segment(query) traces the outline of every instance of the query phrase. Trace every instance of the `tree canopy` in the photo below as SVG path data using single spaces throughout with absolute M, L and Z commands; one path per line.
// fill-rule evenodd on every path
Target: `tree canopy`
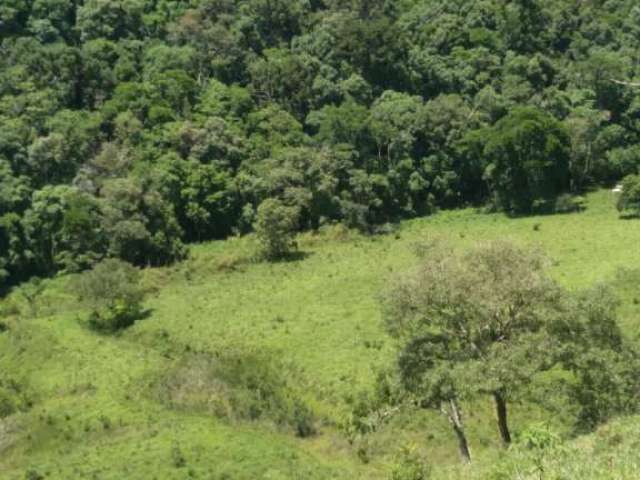
M 436 245 L 421 250 L 421 257 L 415 269 L 397 275 L 388 285 L 383 296 L 383 310 L 387 331 L 397 340 L 397 359 L 395 364 L 401 387 L 419 407 L 437 409 L 446 415 L 457 437 L 462 458 L 470 462 L 471 456 L 462 413 L 462 402 L 475 407 L 477 397 L 488 396 L 494 401 L 499 435 L 504 445 L 510 445 L 512 438 L 508 418 L 509 404 L 522 398 L 524 391 L 551 369 L 564 370 L 574 375 L 573 391 L 576 402 L 581 408 L 579 422 L 590 428 L 616 411 L 630 411 L 637 386 L 632 370 L 636 364 L 637 351 L 625 342 L 617 321 L 617 300 L 607 288 L 601 286 L 575 294 L 560 287 L 547 273 L 548 260 L 538 252 L 504 241 L 480 243 L 462 254 Z M 607 376 L 616 371 L 616 378 Z

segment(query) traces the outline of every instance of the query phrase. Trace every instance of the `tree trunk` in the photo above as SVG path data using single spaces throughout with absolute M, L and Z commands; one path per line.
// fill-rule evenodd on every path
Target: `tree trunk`
M 508 425 L 507 412 L 507 406 L 506 401 L 502 392 L 497 391 L 493 393 L 495 402 L 498 425 L 502 441 L 505 446 L 508 446 L 511 442 L 511 437 Z
M 458 440 L 458 444 L 460 453 L 464 462 L 469 463 L 471 462 L 471 455 L 470 450 L 464 429 L 464 426 L 460 410 L 455 399 L 451 399 L 449 402 L 449 409 L 446 414 L 450 422 Z

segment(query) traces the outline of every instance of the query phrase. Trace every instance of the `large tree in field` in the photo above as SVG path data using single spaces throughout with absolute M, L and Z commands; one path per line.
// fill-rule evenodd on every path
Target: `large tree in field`
M 487 138 L 484 153 L 490 163 L 485 174 L 495 197 L 496 205 L 513 213 L 527 213 L 548 208 L 556 196 L 569 188 L 570 138 L 564 126 L 552 116 L 532 107 L 517 107 L 486 132 Z
M 545 274 L 545 257 L 507 242 L 496 241 L 478 246 L 462 255 L 436 248 L 429 249 L 417 269 L 398 277 L 386 291 L 384 306 L 387 329 L 399 342 L 398 366 L 403 385 L 421 406 L 439 409 L 446 414 L 457 436 L 463 459 L 471 460 L 459 402 L 485 394 L 491 395 L 495 402 L 498 427 L 502 441 L 507 445 L 511 440 L 508 422 L 508 403 L 523 385 L 528 384 L 535 375 L 555 365 L 553 338 L 549 330 L 562 316 L 566 304 L 564 292 Z

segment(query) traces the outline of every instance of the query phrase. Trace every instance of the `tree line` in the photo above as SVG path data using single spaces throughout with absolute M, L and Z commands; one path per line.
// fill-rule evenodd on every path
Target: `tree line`
M 0 282 L 6 286 L 30 277 L 84 269 L 109 256 L 140 265 L 161 265 L 185 256 L 185 244 L 249 232 L 259 223 L 258 212 L 288 214 L 281 222 L 295 229 L 312 229 L 330 221 L 369 231 L 377 224 L 465 205 L 485 205 L 517 214 L 573 209 L 565 194 L 639 173 L 640 91 L 635 85 L 640 47 L 640 8 L 631 0 L 584 1 L 497 0 L 440 2 L 433 0 L 5 0 L 0 7 Z

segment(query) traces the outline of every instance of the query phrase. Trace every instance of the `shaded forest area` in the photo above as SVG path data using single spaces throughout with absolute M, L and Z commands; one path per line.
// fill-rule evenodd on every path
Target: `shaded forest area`
M 637 84 L 640 49 L 640 8 L 634 0 L 475 1 L 397 0 L 3 0 L 0 13 L 0 285 L 8 286 L 30 277 L 83 270 L 106 257 L 116 257 L 138 265 L 162 265 L 185 256 L 185 244 L 252 231 L 260 205 L 269 201 L 271 211 L 290 212 L 284 223 L 302 231 L 335 221 L 370 232 L 382 223 L 467 205 L 483 205 L 517 214 L 564 211 L 580 207 L 574 196 L 592 185 L 612 183 L 637 172 L 640 164 L 640 89 Z

